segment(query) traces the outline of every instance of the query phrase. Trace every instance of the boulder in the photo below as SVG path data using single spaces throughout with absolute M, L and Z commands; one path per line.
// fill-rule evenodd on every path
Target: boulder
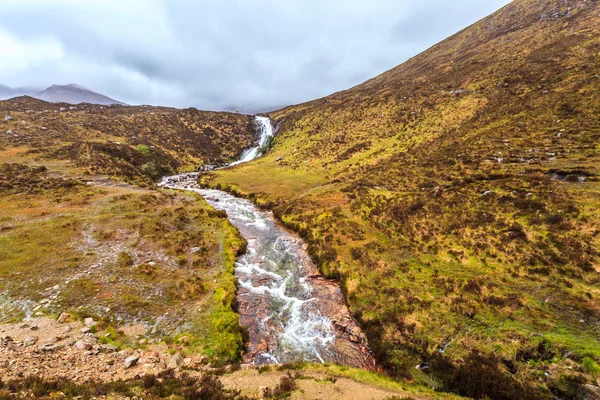
M 104 353 L 113 353 L 118 351 L 118 347 L 114 345 L 108 344 L 104 344 L 100 346 L 100 350 Z
M 360 336 L 362 332 L 361 332 L 360 328 L 355 326 L 355 327 L 352 328 L 350 332 L 350 340 L 352 340 L 354 342 L 360 342 Z
M 92 348 L 92 344 L 86 341 L 82 340 L 79 341 L 75 343 L 75 347 L 76 346 L 78 350 L 82 350 L 82 351 L 86 350 L 90 350 Z
M 68 323 L 72 321 L 72 318 L 70 314 L 64 312 L 62 313 L 61 313 L 57 321 L 60 323 Z
M 181 355 L 177 354 L 175 354 L 170 361 L 167 366 L 169 369 L 173 369 L 177 368 L 181 366 L 183 362 L 183 358 Z
M 135 356 L 131 356 L 125 359 L 125 366 L 126 368 L 130 368 L 136 365 L 139 360 L 139 357 Z
M 35 345 L 38 341 L 38 337 L 36 336 L 28 336 L 30 337 L 26 337 L 23 341 L 23 345 L 26 346 L 30 346 Z

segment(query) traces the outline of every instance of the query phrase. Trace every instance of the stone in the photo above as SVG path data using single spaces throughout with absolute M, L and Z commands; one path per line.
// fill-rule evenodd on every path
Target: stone
M 9 115 L 8 115 L 6 116 L 5 116 L 4 120 L 7 121 L 11 121 L 15 119 L 11 116 Z
M 90 333 L 91 331 L 91 329 L 87 327 L 85 327 L 81 329 L 80 332 L 84 334 Z
M 108 344 L 104 344 L 100 346 L 100 351 L 104 352 L 105 353 L 114 353 L 118 351 L 118 347 L 114 345 Z
M 577 395 L 577 399 L 588 400 L 595 400 L 600 399 L 600 387 L 590 384 L 580 385 Z
M 139 360 L 139 357 L 135 356 L 131 356 L 125 359 L 125 366 L 126 368 L 130 368 L 136 365 Z
M 90 350 L 92 348 L 92 344 L 86 341 L 82 340 L 79 341 L 75 343 L 75 347 L 76 346 L 78 350 L 82 350 L 82 351 L 86 350 Z
M 84 321 L 86 327 L 91 327 L 95 325 L 96 325 L 96 323 L 93 318 L 86 318 Z
M 62 313 L 61 313 L 57 321 L 60 323 L 67 323 L 72 321 L 72 318 L 70 314 L 64 312 Z
M 66 333 L 70 333 L 72 331 L 72 327 L 70 325 L 66 325 L 68 326 L 65 326 L 64 331 Z
M 360 328 L 355 326 L 355 327 L 352 328 L 350 332 L 350 340 L 352 340 L 354 342 L 359 342 L 360 340 L 360 336 L 362 332 L 361 332 Z
M 39 347 L 39 351 L 47 352 L 51 352 L 57 350 L 58 350 L 64 346 L 61 345 L 49 343 L 48 343 Z
M 173 369 L 178 368 L 182 365 L 183 361 L 183 357 L 181 355 L 177 354 L 175 354 L 171 359 L 167 366 L 168 368 Z
M 28 336 L 30 337 L 26 337 L 23 341 L 23 345 L 26 346 L 30 346 L 35 345 L 38 341 L 38 337 L 36 336 Z
M 9 130 L 5 132 L 7 133 L 5 134 L 9 135 L 13 135 L 13 131 L 11 130 Z

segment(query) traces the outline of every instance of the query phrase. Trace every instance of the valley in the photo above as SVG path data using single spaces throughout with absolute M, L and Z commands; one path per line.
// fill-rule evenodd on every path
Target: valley
M 391 70 L 348 90 L 257 116 L 151 106 L 53 103 L 25 96 L 0 101 L 0 398 L 51 397 L 58 391 L 66 397 L 227 398 L 528 399 L 600 399 L 600 80 L 600 5 L 597 0 L 515 0 L 507 6 Z

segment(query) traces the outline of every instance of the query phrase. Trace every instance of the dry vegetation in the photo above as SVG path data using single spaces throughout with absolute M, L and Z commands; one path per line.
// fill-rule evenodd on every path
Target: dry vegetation
M 125 348 L 165 345 L 173 352 L 206 354 L 214 366 L 240 361 L 245 333 L 235 312 L 235 281 L 233 270 L 237 254 L 245 248 L 245 244 L 223 214 L 213 210 L 197 195 L 156 189 L 153 182 L 163 174 L 233 160 L 254 140 L 254 129 L 249 116 L 151 107 L 138 107 L 52 104 L 25 97 L 0 102 L 1 127 L 0 146 L 0 323 L 18 321 L 30 315 L 55 316 L 67 311 L 76 319 L 93 317 L 103 341 Z M 128 335 L 126 327 L 136 326 L 136 334 Z
M 372 348 L 389 374 L 468 396 L 499 399 L 573 397 L 583 383 L 595 383 L 600 355 L 600 264 L 599 260 L 600 154 L 600 11 L 597 0 L 519 0 L 396 68 L 354 88 L 322 99 L 270 113 L 282 125 L 269 155 L 252 163 L 205 176 L 202 182 L 253 198 L 256 202 L 272 209 L 283 222 L 301 234 L 326 275 L 340 280 L 352 310 L 366 331 Z
M 194 109 L 177 110 L 169 108 L 142 106 L 113 106 L 53 104 L 27 97 L 0 102 L 0 150 L 19 149 L 21 153 L 40 164 L 54 163 L 59 160 L 67 162 L 71 168 L 76 167 L 79 173 L 85 176 L 104 175 L 140 185 L 150 185 L 162 176 L 184 170 L 193 170 L 206 165 L 217 165 L 237 159 L 243 150 L 251 146 L 255 136 L 253 120 L 249 116 L 230 113 L 205 112 Z M 4 121 L 7 116 L 14 119 Z

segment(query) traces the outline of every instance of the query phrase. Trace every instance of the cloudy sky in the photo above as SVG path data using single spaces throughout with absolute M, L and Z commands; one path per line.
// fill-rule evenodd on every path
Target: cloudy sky
M 0 0 L 0 83 L 12 86 L 46 87 L 52 84 L 77 83 L 127 103 L 164 105 L 218 110 L 236 108 L 247 111 L 264 110 L 313 99 L 353 86 L 397 65 L 439 41 L 507 4 L 508 0 L 140 0 Z

